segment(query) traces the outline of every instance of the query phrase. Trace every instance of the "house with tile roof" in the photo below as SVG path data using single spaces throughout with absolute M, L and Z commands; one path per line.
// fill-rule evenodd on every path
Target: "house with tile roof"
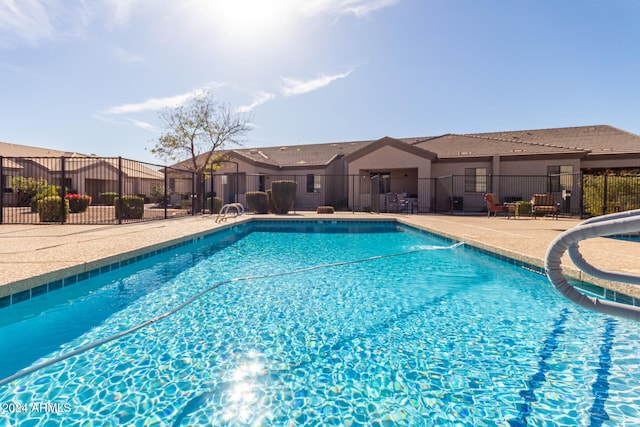
M 399 138 L 385 137 L 375 140 L 229 150 L 219 153 L 226 159 L 214 173 L 221 176 L 207 185 L 226 201 L 244 201 L 243 193 L 270 188 L 269 182 L 278 179 L 292 179 L 298 182 L 297 206 L 301 209 L 312 209 L 322 204 L 348 206 L 353 209 L 384 205 L 386 192 L 403 193 L 415 200 L 419 212 L 446 211 L 454 200 L 465 200 L 466 210 L 484 209 L 483 193 L 490 192 L 501 194 L 509 200 L 527 200 L 536 192 L 554 193 L 558 201 L 579 187 L 580 172 L 640 169 L 640 137 L 612 126 L 593 126 L 470 134 L 449 134 L 427 137 Z M 574 199 L 569 209 L 578 209 L 580 201 Z M 372 178 L 380 181 L 374 188 L 371 184 Z M 184 162 L 175 166 L 184 168 Z
M 93 200 L 98 201 L 100 193 L 117 191 L 121 170 L 124 190 L 126 194 L 148 194 L 152 184 L 164 184 L 164 175 L 159 168 L 154 168 L 133 160 L 114 158 L 106 158 L 78 153 L 0 142 L 0 154 L 2 161 L 1 185 L 3 196 L 3 206 L 12 206 L 18 203 L 19 195 L 14 192 L 11 185 L 12 177 L 30 177 L 40 180 L 46 180 L 48 184 L 59 185 L 63 183 L 68 190 L 92 196 Z
M 214 192 L 226 202 L 246 202 L 246 192 L 268 190 L 274 180 L 295 180 L 298 184 L 296 209 L 313 210 L 321 204 L 356 210 L 379 207 L 386 210 L 386 193 L 402 193 L 412 201 L 412 207 L 421 212 L 445 211 L 457 208 L 467 211 L 482 211 L 484 207 L 483 193 L 488 192 L 499 194 L 502 200 L 529 200 L 533 193 L 551 193 L 559 200 L 565 201 L 580 188 L 580 172 L 640 169 L 640 136 L 607 125 L 469 134 L 451 134 L 405 138 L 384 137 L 376 140 L 370 140 L 224 150 L 219 153 L 222 159 L 204 178 L 204 192 Z M 55 166 L 19 161 L 18 157 L 65 157 L 71 161 L 77 159 L 78 166 L 68 168 L 66 172 L 72 178 L 69 187 L 88 194 L 110 191 L 114 187 L 113 160 L 80 154 L 0 143 L 4 181 L 3 188 L 8 189 L 8 177 L 23 174 L 25 167 L 46 169 L 53 173 L 60 172 Z M 151 182 L 158 182 L 163 177 L 160 171 L 148 168 L 140 169 L 132 164 L 127 173 L 129 194 L 147 193 Z M 176 192 L 191 193 L 193 186 L 190 173 L 183 176 L 172 174 L 170 187 Z M 575 196 L 566 207 L 572 212 L 579 208 L 581 201 Z M 188 161 L 173 166 L 188 171 Z

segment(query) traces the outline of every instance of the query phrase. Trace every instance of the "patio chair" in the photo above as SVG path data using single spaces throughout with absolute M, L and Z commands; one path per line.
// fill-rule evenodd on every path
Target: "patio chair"
M 551 214 L 553 218 L 558 219 L 558 208 L 555 202 L 555 197 L 551 194 L 534 194 L 531 201 L 532 207 L 532 214 L 535 219 L 537 213 L 547 214 Z
M 402 198 L 396 193 L 390 193 L 392 192 L 386 194 L 387 200 L 387 208 L 389 212 L 394 212 L 399 213 L 403 211 L 407 212 L 408 202 Z
M 501 205 L 499 199 L 496 194 L 492 193 L 488 193 L 483 196 L 487 205 L 488 213 L 489 218 L 493 212 L 495 217 L 500 212 L 506 212 L 508 219 L 515 210 L 515 204 L 513 207 L 506 205 Z

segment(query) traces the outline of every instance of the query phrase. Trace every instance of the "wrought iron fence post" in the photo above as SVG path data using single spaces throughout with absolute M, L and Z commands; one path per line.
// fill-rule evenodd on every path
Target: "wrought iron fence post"
M 215 186 L 214 169 L 214 163 L 211 163 L 210 185 L 210 189 L 209 194 L 210 195 L 209 202 L 209 212 L 212 216 L 214 213 L 214 198 L 217 194 L 214 190 Z
M 585 201 L 584 182 L 584 174 L 583 172 L 579 172 L 579 210 L 578 214 L 580 219 L 584 218 L 585 214 L 584 209 L 585 205 Z
M 163 199 L 164 215 L 164 219 L 168 219 L 168 169 L 166 165 L 165 164 L 164 171 L 164 190 Z
M 608 186 L 608 175 L 605 173 L 603 176 L 603 202 L 602 215 L 606 215 L 607 214 Z
M 118 224 L 122 224 L 122 209 L 123 203 L 122 205 L 123 189 L 123 175 L 122 158 L 120 155 L 118 158 L 118 199 L 117 206 L 113 206 L 116 208 L 117 214 L 116 216 L 118 221 Z
M 450 215 L 453 215 L 454 201 L 453 199 L 454 195 L 454 185 L 455 185 L 454 181 L 454 177 L 455 176 L 451 175 L 450 196 Z
M 65 157 L 61 155 L 60 159 L 61 163 L 61 183 L 60 187 L 61 187 L 60 193 L 61 201 L 61 224 L 64 224 L 67 218 L 66 201 L 65 195 L 66 197 L 66 188 L 65 184 L 66 180 L 66 170 Z
M 192 172 L 192 181 L 191 208 L 191 213 L 193 217 L 195 214 L 197 191 L 197 177 L 195 173 L 196 172 Z

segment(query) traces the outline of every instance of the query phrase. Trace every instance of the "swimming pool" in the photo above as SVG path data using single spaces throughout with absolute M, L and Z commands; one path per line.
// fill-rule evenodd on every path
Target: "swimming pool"
M 545 425 L 637 425 L 640 421 L 640 342 L 637 324 L 586 311 L 564 300 L 541 275 L 431 235 L 391 222 L 371 224 L 336 224 L 252 222 L 188 245 L 10 307 L 0 311 L 0 353 L 3 378 L 39 359 L 64 354 L 148 320 L 207 289 L 214 288 L 173 315 L 134 332 L 0 386 L 0 409 L 7 425 L 58 425 L 62 422 L 81 425 L 459 425 Z M 272 275 L 303 270 L 289 275 Z

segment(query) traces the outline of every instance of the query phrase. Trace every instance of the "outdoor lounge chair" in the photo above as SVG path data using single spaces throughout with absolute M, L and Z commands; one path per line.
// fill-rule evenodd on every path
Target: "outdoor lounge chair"
M 558 218 L 558 208 L 555 202 L 555 197 L 551 194 L 534 194 L 531 201 L 532 205 L 532 213 L 535 220 L 535 218 L 537 213 L 550 214 L 556 219 Z
M 506 212 L 509 219 L 510 215 L 515 212 L 515 206 L 509 206 L 500 204 L 499 198 L 494 193 L 488 193 L 483 196 L 487 205 L 488 213 L 489 218 L 493 212 L 496 217 L 498 212 Z

